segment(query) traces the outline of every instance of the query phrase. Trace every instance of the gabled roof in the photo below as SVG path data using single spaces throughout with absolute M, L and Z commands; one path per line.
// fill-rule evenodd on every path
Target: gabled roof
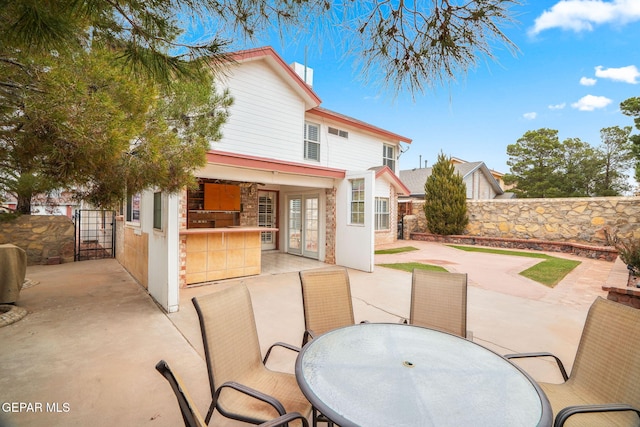
M 236 63 L 243 63 L 260 60 L 264 61 L 304 100 L 307 113 L 322 117 L 372 133 L 386 139 L 400 142 L 411 143 L 411 139 L 386 130 L 357 119 L 320 107 L 321 99 L 305 81 L 278 55 L 272 47 L 268 46 L 235 52 L 229 55 Z
M 409 196 L 410 194 L 409 187 L 408 189 L 396 174 L 387 166 L 379 166 L 370 168 L 369 170 L 373 170 L 377 173 L 375 175 L 376 179 L 381 178 L 381 177 L 388 181 L 396 190 L 399 195 Z
M 427 179 L 432 174 L 432 167 L 426 168 L 419 168 L 408 170 L 401 170 L 399 174 L 401 180 L 407 187 L 410 191 L 410 196 L 420 197 L 424 197 L 424 186 Z M 480 162 L 453 163 L 455 171 L 464 179 L 475 172 L 476 170 L 480 170 L 486 178 L 489 183 L 494 189 L 497 195 L 496 198 L 504 192 L 484 162 Z
M 243 63 L 260 60 L 264 61 L 284 80 L 288 83 L 295 92 L 299 94 L 304 101 L 307 109 L 309 109 L 320 105 L 321 100 L 311 87 L 305 83 L 303 79 L 278 55 L 272 47 L 268 46 L 235 52 L 229 55 L 236 63 Z
M 385 138 L 400 142 L 411 143 L 411 139 L 386 130 L 365 122 L 330 110 L 319 106 L 306 111 L 310 114 L 322 117 L 363 130 L 370 132 Z

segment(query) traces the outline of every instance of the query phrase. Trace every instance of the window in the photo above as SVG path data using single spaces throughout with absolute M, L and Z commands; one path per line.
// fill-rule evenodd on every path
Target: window
M 364 224 L 365 220 L 365 183 L 364 179 L 356 179 L 350 180 L 351 186 L 351 224 Z
M 389 199 L 387 198 L 375 197 L 375 230 L 389 230 Z
M 348 134 L 349 135 L 347 131 L 342 130 L 332 127 L 328 127 L 328 133 L 331 134 L 339 136 L 343 138 L 348 138 Z
M 140 206 L 141 198 L 140 194 L 136 194 L 127 196 L 126 217 L 126 221 L 137 224 L 140 224 Z
M 154 192 L 153 211 L 153 228 L 155 229 L 162 230 L 162 192 Z
M 388 166 L 391 170 L 395 172 L 395 147 L 391 145 L 384 144 L 383 147 L 383 165 Z
M 309 160 L 313 160 L 320 161 L 320 130 L 319 125 L 310 123 L 305 123 L 304 136 L 304 158 Z

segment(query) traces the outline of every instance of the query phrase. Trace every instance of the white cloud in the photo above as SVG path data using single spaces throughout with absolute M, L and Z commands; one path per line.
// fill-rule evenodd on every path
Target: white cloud
M 580 84 L 586 86 L 592 86 L 596 84 L 597 80 L 597 79 L 590 78 L 586 77 L 582 77 L 580 80 Z
M 550 105 L 547 107 L 551 110 L 557 110 L 564 109 L 566 105 L 566 103 L 559 103 L 561 104 Z
M 537 117 L 537 113 L 535 112 L 530 112 L 523 114 L 523 117 L 528 120 L 533 120 Z
M 636 0 L 614 0 L 610 1 L 600 0 L 561 0 L 549 9 L 544 11 L 539 17 L 535 19 L 534 25 L 529 31 L 529 35 L 536 35 L 545 30 L 555 28 L 577 32 L 593 30 L 594 26 L 608 23 L 621 25 L 640 20 L 640 2 Z
M 586 95 L 576 102 L 571 105 L 572 107 L 581 111 L 592 111 L 603 108 L 610 104 L 612 100 L 603 96 Z
M 640 77 L 640 72 L 636 66 L 633 65 L 619 68 L 609 68 L 605 69 L 601 66 L 595 67 L 595 73 L 597 77 L 611 79 L 611 80 L 623 82 L 631 84 L 637 84 Z

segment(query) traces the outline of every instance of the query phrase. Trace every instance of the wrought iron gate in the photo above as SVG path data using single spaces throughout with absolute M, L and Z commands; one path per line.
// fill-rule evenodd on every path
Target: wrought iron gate
M 75 261 L 109 258 L 115 257 L 115 211 L 105 210 L 76 210 L 74 217 L 75 227 Z

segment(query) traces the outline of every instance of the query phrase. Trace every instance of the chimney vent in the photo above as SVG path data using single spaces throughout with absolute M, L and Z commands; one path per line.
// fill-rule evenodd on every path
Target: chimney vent
M 295 62 L 290 65 L 296 73 L 308 86 L 313 87 L 313 69 L 299 63 Z

